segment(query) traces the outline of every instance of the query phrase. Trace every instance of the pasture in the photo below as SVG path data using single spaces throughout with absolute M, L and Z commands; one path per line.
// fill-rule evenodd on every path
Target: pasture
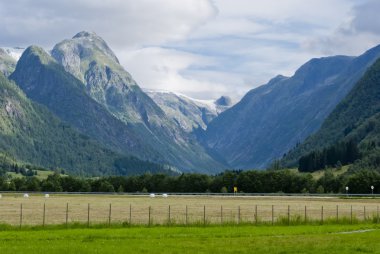
M 300 253 L 327 253 L 331 254 L 340 253 L 380 253 L 380 244 L 378 240 L 380 236 L 380 229 L 376 224 L 366 225 L 323 225 L 275 226 L 251 226 L 247 225 L 235 226 L 220 226 L 198 227 L 191 226 L 173 227 L 159 226 L 153 227 L 105 228 L 96 229 L 92 228 L 63 230 L 57 229 L 50 229 L 30 230 L 26 229 L 5 231 L 0 231 L 0 253 L 5 254 L 21 253 L 25 254 L 44 253 L 133 253 L 163 253 L 167 254 L 174 253 Z
M 147 195 L 108 195 L 92 194 L 80 195 L 76 194 L 66 195 L 52 194 L 46 199 L 43 194 L 30 194 L 29 198 L 24 198 L 21 193 L 3 194 L 0 200 L 0 223 L 16 226 L 37 225 L 73 224 L 77 223 L 90 225 L 103 224 L 148 225 L 156 225 L 229 224 L 305 224 L 305 222 L 321 224 L 325 223 L 347 223 L 370 222 L 379 223 L 379 210 L 380 200 L 376 198 L 362 198 L 358 199 L 333 197 L 249 196 L 214 196 L 210 195 L 202 196 L 190 195 L 182 196 L 170 195 L 166 198 L 159 194 L 152 198 Z

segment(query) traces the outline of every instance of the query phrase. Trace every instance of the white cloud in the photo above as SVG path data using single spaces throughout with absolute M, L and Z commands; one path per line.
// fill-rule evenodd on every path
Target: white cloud
M 51 46 L 59 40 L 69 37 L 82 30 L 94 31 L 102 36 L 115 47 L 139 46 L 149 44 L 158 44 L 173 40 L 183 39 L 194 29 L 216 14 L 216 9 L 209 0 L 183 0 L 179 2 L 170 0 L 138 0 L 61 0 L 57 1 L 45 0 L 14 0 L 14 1 L 0 1 L 0 35 L 0 44 L 15 43 L 26 45 L 37 43 L 47 46 Z
M 49 48 L 62 39 L 69 38 L 81 30 L 94 31 L 105 39 L 117 55 L 121 62 L 142 87 L 175 91 L 199 98 L 215 98 L 223 94 L 241 96 L 250 89 L 264 83 L 277 74 L 292 75 L 296 69 L 310 58 L 333 54 L 358 54 L 379 43 L 380 22 L 376 22 L 380 6 L 380 2 L 375 0 L 265 0 L 179 0 L 108 0 L 14 0 L 0 2 L 0 46 L 27 46 L 35 43 Z
M 135 80 L 140 84 L 144 84 L 143 87 L 149 89 L 175 91 L 199 98 L 214 98 L 219 94 L 229 92 L 216 80 L 209 80 L 196 75 L 183 75 L 182 72 L 191 67 L 204 68 L 213 64 L 215 59 L 194 54 L 178 51 L 171 49 L 166 49 L 158 47 L 146 47 L 141 49 L 124 51 L 119 53 L 121 62 L 129 72 L 133 74 Z
M 310 50 L 316 53 L 327 55 L 336 54 L 340 54 L 357 55 L 370 48 L 379 44 L 380 42 L 380 24 L 377 20 L 380 9 L 380 2 L 376 0 L 369 0 L 367 1 L 357 1 L 355 6 L 353 5 L 345 20 L 344 20 L 330 33 L 314 37 L 304 41 L 303 45 L 305 49 Z

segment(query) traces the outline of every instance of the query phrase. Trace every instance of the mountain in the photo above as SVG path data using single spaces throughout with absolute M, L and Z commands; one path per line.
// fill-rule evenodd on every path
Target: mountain
M 10 52 L 2 48 L 0 48 L 0 73 L 1 73 L 7 77 L 13 72 L 16 66 L 17 61 L 8 53 Z
M 232 105 L 230 97 L 223 96 L 216 100 L 197 100 L 184 95 L 172 92 L 148 90 L 146 92 L 160 108 L 164 111 L 166 115 L 174 121 L 186 132 L 190 133 L 199 128 L 205 130 L 210 121 L 216 117 L 219 114 Z
M 186 171 L 214 172 L 220 169 L 223 165 L 212 158 L 193 136 L 183 131 L 176 123 L 169 119 L 156 103 L 140 89 L 127 72 L 122 68 L 117 59 L 102 39 L 93 33 L 82 32 L 76 35 L 73 39 L 57 44 L 52 53 L 56 60 L 42 49 L 35 46 L 27 48 L 19 60 L 14 73 L 10 76 L 32 100 L 44 105 L 66 123 L 110 149 L 124 155 L 132 155 L 144 160 L 148 160 L 162 164 L 169 164 Z
M 102 146 L 88 137 L 76 131 L 67 124 L 62 122 L 44 107 L 35 103 L 28 99 L 15 83 L 10 81 L 0 73 L 0 153 L 21 163 L 28 163 L 43 167 L 54 168 L 58 167 L 66 169 L 70 174 L 85 175 L 126 174 L 136 173 L 143 168 L 153 171 L 164 171 L 164 167 L 151 163 L 141 161 L 136 158 L 122 156 Z
M 324 120 L 335 107 L 347 94 L 361 77 L 365 71 L 380 55 L 380 45 L 357 57 L 337 56 L 313 59 L 301 66 L 292 77 L 277 76 L 266 84 L 250 91 L 243 97 L 241 101 L 215 118 L 208 126 L 206 131 L 201 138 L 204 144 L 216 153 L 225 158 L 230 165 L 236 168 L 264 168 L 276 158 L 280 158 L 293 147 L 311 134 L 318 130 Z
M 87 95 L 81 82 L 70 74 L 65 71 L 62 67 L 41 48 L 34 46 L 27 48 L 18 62 L 15 72 L 9 77 L 18 84 L 28 97 L 37 102 L 44 105 L 62 120 L 74 127 L 83 134 L 87 135 L 110 148 L 123 154 L 141 154 L 145 152 L 153 154 L 153 150 L 143 146 L 134 133 L 123 123 L 112 115 L 101 105 Z M 141 159 L 149 159 L 147 157 Z
M 343 143 L 353 142 L 358 145 L 358 149 L 363 158 L 360 162 L 365 164 L 362 168 L 380 167 L 380 72 L 380 59 L 378 59 L 367 71 L 345 98 L 340 102 L 323 123 L 321 127 L 315 134 L 310 136 L 301 144 L 293 149 L 283 160 L 284 164 L 292 165 L 296 164 L 299 158 L 306 155 L 311 152 L 321 151 L 332 146 L 338 146 Z M 337 159 L 332 163 L 337 163 Z M 343 159 L 339 158 L 340 162 Z

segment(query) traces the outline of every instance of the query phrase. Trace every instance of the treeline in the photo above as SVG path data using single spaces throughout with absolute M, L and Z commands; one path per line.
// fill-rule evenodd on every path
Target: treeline
M 355 160 L 360 159 L 360 153 L 356 143 L 352 140 L 346 142 L 340 142 L 336 144 L 326 148 L 322 150 L 313 151 L 303 156 L 299 160 L 299 166 L 298 168 L 300 172 L 312 172 L 329 167 L 337 167 L 353 163 Z
M 375 193 L 379 193 L 380 185 L 380 173 L 373 171 L 359 171 L 350 175 L 336 176 L 329 170 L 325 172 L 324 176 L 317 180 L 313 179 L 312 175 L 308 173 L 301 174 L 297 172 L 287 170 L 271 171 L 251 171 L 226 171 L 220 174 L 213 176 L 202 174 L 183 174 L 179 176 L 172 176 L 164 174 L 146 174 L 138 176 L 120 176 L 104 177 L 97 179 L 73 177 L 74 176 L 62 176 L 58 173 L 47 176 L 47 179 L 41 180 L 34 176 L 19 178 L 9 178 L 5 176 L 0 177 L 0 191 L 32 191 L 55 192 L 108 192 L 113 193 L 117 192 L 146 193 L 150 192 L 157 193 L 163 192 L 192 193 L 232 193 L 236 186 L 239 192 L 250 193 L 345 193 L 345 186 L 349 186 L 351 193 L 370 193 L 370 187 L 372 184 L 375 188 Z

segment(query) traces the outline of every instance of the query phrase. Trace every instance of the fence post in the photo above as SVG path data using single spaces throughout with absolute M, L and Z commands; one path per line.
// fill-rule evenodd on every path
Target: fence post
M 256 226 L 258 222 L 258 208 L 256 204 L 255 206 L 255 222 Z
M 69 205 L 67 202 L 66 207 L 66 219 L 65 217 L 66 228 L 68 225 L 68 211 Z
M 307 222 L 307 207 L 305 204 L 304 213 L 304 221 L 306 225 Z
M 87 223 L 87 227 L 91 226 L 90 225 L 90 203 L 88 203 L 88 210 Z
M 129 223 L 131 226 L 132 222 L 132 206 L 130 203 L 129 212 Z
M 288 205 L 288 215 L 287 213 L 288 217 L 288 225 L 290 225 L 290 205 Z
M 185 215 L 185 224 L 188 225 L 188 207 L 186 204 Z
M 203 219 L 203 223 L 205 226 L 206 222 L 206 206 L 204 205 Z
M 337 205 L 336 208 L 336 220 L 338 223 L 339 219 L 339 205 Z
M 151 224 L 151 206 L 149 206 L 148 219 L 148 226 L 152 225 Z
M 44 203 L 43 210 L 43 228 L 45 225 L 45 217 L 46 209 L 45 211 L 46 207 L 46 203 Z
M 112 206 L 110 202 L 109 207 L 109 216 L 108 221 L 109 227 L 111 224 L 111 220 L 112 210 Z
M 221 224 L 223 224 L 223 207 L 221 204 L 220 216 L 221 220 Z
M 238 224 L 240 224 L 240 219 L 241 221 L 240 214 L 240 206 L 238 206 Z
M 364 206 L 364 222 L 366 219 L 366 206 Z
M 351 204 L 351 208 L 350 219 L 351 225 L 353 222 L 353 208 Z
M 22 227 L 23 213 L 23 206 L 21 202 L 20 207 L 20 229 Z
M 271 215 L 272 219 L 272 227 L 274 224 L 274 205 L 272 205 L 272 217 Z
M 325 223 L 323 221 L 324 218 L 323 217 L 324 214 L 323 213 L 324 208 L 323 210 L 323 206 L 322 204 L 321 211 L 321 224 Z
M 171 223 L 171 207 L 169 204 L 168 211 L 168 222 L 170 226 Z

